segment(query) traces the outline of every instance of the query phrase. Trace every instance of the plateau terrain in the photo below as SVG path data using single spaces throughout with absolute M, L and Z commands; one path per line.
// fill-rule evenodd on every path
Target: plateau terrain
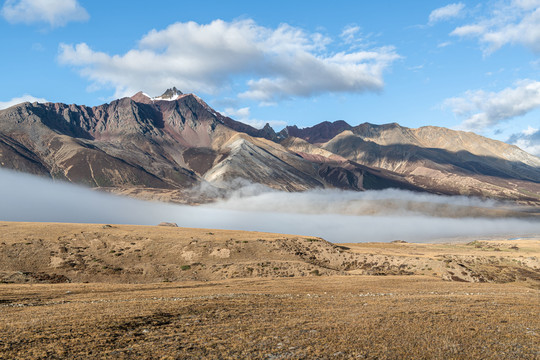
M 389 243 L 331 244 L 320 238 L 253 232 L 179 228 L 170 223 L 159 226 L 134 226 L 106 224 L 15 223 L 1 222 L 0 230 L 0 358 L 147 358 L 254 358 L 267 359 L 315 357 L 325 359 L 453 358 L 531 359 L 540 356 L 540 307 L 540 237 L 516 239 L 497 238 L 470 240 L 458 239 L 452 243 L 421 244 L 398 241 Z
M 0 281 L 7 283 L 103 282 L 116 283 L 140 283 L 194 280 L 199 281 L 219 280 L 231 278 L 290 277 L 333 275 L 418 275 L 433 276 L 447 281 L 504 283 L 518 281 L 540 290 L 540 239 L 536 237 L 516 240 L 495 237 L 490 240 L 472 240 L 467 243 L 447 244 L 424 244 L 403 242 L 379 243 L 333 244 L 321 238 L 256 232 L 180 228 L 172 226 L 149 226 L 0 222 Z

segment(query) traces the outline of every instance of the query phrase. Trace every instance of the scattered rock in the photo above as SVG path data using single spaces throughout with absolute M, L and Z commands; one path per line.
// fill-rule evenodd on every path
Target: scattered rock
M 173 227 L 177 227 L 179 226 L 175 223 L 167 222 L 162 222 L 157 225 L 159 226 Z

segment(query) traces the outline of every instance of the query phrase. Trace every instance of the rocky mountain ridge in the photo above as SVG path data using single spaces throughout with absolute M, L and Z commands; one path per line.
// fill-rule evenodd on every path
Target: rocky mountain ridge
M 119 193 L 170 201 L 195 202 L 209 200 L 188 198 L 185 191 L 197 185 L 206 184 L 218 190 L 233 186 L 238 178 L 286 191 L 300 191 L 318 188 L 337 188 L 359 191 L 369 189 L 397 188 L 451 195 L 460 194 L 511 200 L 533 204 L 540 204 L 540 159 L 526 153 L 516 147 L 473 134 L 434 127 L 411 129 L 396 124 L 376 125 L 366 123 L 353 127 L 344 121 L 326 122 L 302 129 L 290 125 L 277 134 L 268 124 L 261 130 L 219 114 L 195 94 L 185 94 L 173 87 L 157 98 L 140 92 L 129 98 L 122 98 L 100 106 L 68 105 L 60 103 L 23 103 L 0 111 L 0 163 L 3 167 L 65 180 Z

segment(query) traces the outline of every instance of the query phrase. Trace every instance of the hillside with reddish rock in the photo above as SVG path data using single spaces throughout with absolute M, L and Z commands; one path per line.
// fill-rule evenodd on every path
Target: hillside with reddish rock
M 268 124 L 263 129 L 257 129 L 220 114 L 197 96 L 172 88 L 156 98 L 140 92 L 129 98 L 122 98 L 100 106 L 68 105 L 60 103 L 23 103 L 0 111 L 0 163 L 2 167 L 77 183 L 100 189 L 140 197 L 179 202 L 199 202 L 213 199 L 194 199 L 187 196 L 185 191 L 203 183 L 220 191 L 237 185 L 239 179 L 285 191 L 301 191 L 320 188 L 336 188 L 358 191 L 373 189 L 396 188 L 450 195 L 471 195 L 536 204 L 540 203 L 540 159 L 510 145 L 469 133 L 434 127 L 411 129 L 396 124 L 374 125 L 367 123 L 354 127 L 344 121 L 326 122 L 304 129 L 289 125 L 277 134 Z

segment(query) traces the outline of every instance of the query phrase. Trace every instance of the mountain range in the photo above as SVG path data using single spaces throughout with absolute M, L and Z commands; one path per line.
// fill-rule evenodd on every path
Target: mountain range
M 0 163 L 2 167 L 82 184 L 99 189 L 142 198 L 191 203 L 209 201 L 226 191 L 247 182 L 260 184 L 283 191 L 302 191 L 311 189 L 334 188 L 359 191 L 373 189 L 395 188 L 449 195 L 465 195 L 516 201 L 523 204 L 540 205 L 540 159 L 514 146 L 471 133 L 430 126 L 413 129 L 394 124 L 377 125 L 366 123 L 354 127 L 344 121 L 324 122 L 308 128 L 289 126 L 277 133 L 268 124 L 260 130 L 218 113 L 195 94 L 185 94 L 173 87 L 160 96 L 152 97 L 142 92 L 98 106 L 70 105 L 59 103 L 22 103 L 0 111 Z M 205 188 L 205 192 L 192 190 Z

